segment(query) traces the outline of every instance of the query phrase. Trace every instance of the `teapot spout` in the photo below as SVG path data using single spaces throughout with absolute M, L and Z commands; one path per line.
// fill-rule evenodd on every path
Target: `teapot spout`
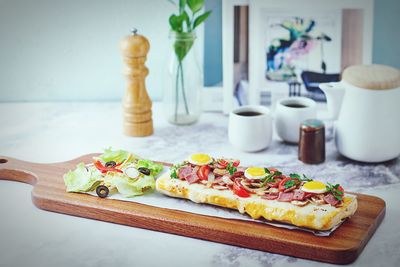
M 341 109 L 342 102 L 344 95 L 345 91 L 343 86 L 342 86 L 340 82 L 333 82 L 329 83 L 323 83 L 319 84 L 319 88 L 325 93 L 327 101 L 328 111 L 331 119 L 336 120 L 337 120 L 338 117 Z

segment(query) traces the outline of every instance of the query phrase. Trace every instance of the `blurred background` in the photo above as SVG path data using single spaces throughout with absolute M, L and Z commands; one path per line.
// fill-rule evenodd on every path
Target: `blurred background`
M 176 9 L 166 0 L 117 0 L 113 1 L 105 0 L 64 1 L 60 0 L 0 0 L 0 101 L 59 101 L 120 100 L 125 90 L 125 82 L 121 72 L 123 67 L 121 55 L 118 45 L 122 37 L 128 34 L 131 28 L 135 27 L 150 40 L 151 48 L 147 63 L 150 73 L 146 81 L 149 94 L 153 100 L 159 100 L 162 95 L 162 84 L 163 68 L 170 52 L 167 42 L 169 29 L 168 18 Z M 373 63 L 385 64 L 400 68 L 400 39 L 399 28 L 400 0 L 376 0 L 374 6 Z M 206 0 L 206 9 L 212 9 L 213 13 L 198 32 L 198 52 L 204 64 L 204 86 L 221 85 L 222 78 L 222 0 Z

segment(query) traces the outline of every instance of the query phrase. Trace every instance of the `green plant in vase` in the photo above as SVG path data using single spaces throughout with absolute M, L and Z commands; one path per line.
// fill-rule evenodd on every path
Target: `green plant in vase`
M 171 33 L 174 34 L 173 50 L 178 64 L 175 76 L 175 108 L 174 115 L 176 124 L 178 120 L 179 92 L 182 94 L 184 105 L 184 110 L 188 116 L 190 112 L 188 105 L 188 101 L 186 93 L 185 83 L 184 66 L 183 61 L 193 46 L 195 39 L 194 30 L 208 18 L 212 11 L 201 12 L 204 6 L 204 0 L 180 0 L 177 2 L 170 0 L 169 1 L 178 7 L 178 14 L 172 14 L 169 18 L 169 24 L 171 28 Z

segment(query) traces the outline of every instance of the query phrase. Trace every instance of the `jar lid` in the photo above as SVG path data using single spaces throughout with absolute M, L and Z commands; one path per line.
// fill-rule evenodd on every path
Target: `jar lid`
M 346 82 L 354 86 L 361 88 L 373 90 L 383 90 L 396 88 L 400 87 L 400 71 L 399 69 L 383 65 L 357 65 L 351 66 L 345 69 L 341 78 Z
M 321 120 L 315 119 L 310 119 L 303 121 L 301 124 L 301 130 L 304 131 L 309 132 L 313 132 L 318 131 L 324 128 L 324 124 Z

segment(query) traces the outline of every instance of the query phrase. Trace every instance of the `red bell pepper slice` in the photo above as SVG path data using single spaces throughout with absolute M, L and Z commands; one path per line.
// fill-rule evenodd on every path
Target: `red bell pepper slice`
M 123 171 L 115 168 L 113 167 L 106 167 L 102 165 L 100 161 L 96 161 L 95 160 L 94 165 L 99 171 L 103 173 L 112 172 L 116 172 L 123 173 Z

